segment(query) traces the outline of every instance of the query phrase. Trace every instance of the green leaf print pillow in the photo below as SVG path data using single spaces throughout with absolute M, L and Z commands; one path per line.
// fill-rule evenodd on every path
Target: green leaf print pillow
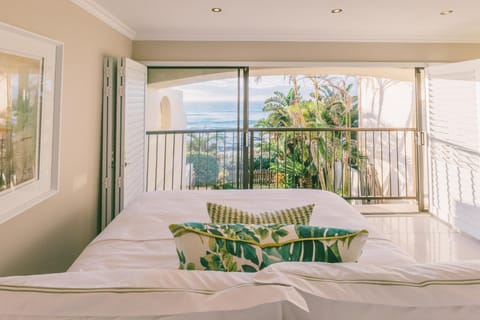
M 316 204 L 311 204 L 298 207 L 264 212 L 256 214 L 216 203 L 207 202 L 207 210 L 212 223 L 225 223 L 232 224 L 230 223 L 253 224 L 268 224 L 272 223 L 287 224 L 309 225 L 312 212 Z
M 311 261 L 335 263 L 340 262 L 355 262 L 360 257 L 363 246 L 368 236 L 368 230 L 349 230 L 333 228 L 324 228 L 313 226 L 277 224 L 217 224 L 189 222 L 180 224 L 171 224 L 169 227 L 175 239 L 176 247 L 180 263 L 179 268 L 191 270 L 207 270 L 245 272 L 256 272 L 274 263 L 289 261 Z

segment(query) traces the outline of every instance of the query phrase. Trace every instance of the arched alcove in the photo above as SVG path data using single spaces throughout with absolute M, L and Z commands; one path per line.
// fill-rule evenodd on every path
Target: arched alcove
M 166 96 L 164 96 L 161 101 L 160 104 L 160 128 L 163 130 L 172 128 L 172 121 L 171 106 L 170 99 Z

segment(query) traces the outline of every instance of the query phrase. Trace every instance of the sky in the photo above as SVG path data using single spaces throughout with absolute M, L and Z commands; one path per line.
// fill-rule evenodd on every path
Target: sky
M 237 97 L 237 78 L 212 80 L 182 86 L 178 86 L 173 88 L 183 91 L 183 95 L 185 103 L 192 102 L 206 102 L 229 101 L 236 101 Z M 286 94 L 291 87 L 287 76 L 264 76 L 250 79 L 249 88 L 249 98 L 251 102 L 263 102 L 269 97 L 273 96 L 274 91 L 280 91 Z M 301 93 L 306 99 L 313 90 L 311 83 L 307 78 L 299 80 Z

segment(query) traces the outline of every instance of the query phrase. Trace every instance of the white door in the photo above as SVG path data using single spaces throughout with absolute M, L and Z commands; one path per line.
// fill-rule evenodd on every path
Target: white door
M 120 58 L 118 62 L 118 70 L 117 85 L 118 89 L 117 106 L 120 106 L 117 110 L 117 141 L 121 141 L 117 145 L 117 163 L 119 184 L 117 202 L 116 214 L 126 206 L 138 194 L 145 191 L 145 113 L 146 98 L 147 66 L 126 58 Z
M 427 83 L 427 127 L 429 159 L 430 197 L 430 211 L 455 227 L 480 239 L 480 60 L 457 63 L 430 67 L 426 69 Z

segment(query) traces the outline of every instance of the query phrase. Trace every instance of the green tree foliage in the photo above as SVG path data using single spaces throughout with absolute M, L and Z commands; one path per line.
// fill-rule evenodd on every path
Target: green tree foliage
M 358 96 L 353 93 L 356 83 L 356 79 L 351 77 L 315 76 L 309 76 L 308 79 L 312 81 L 314 91 L 310 95 L 308 100 L 298 94 L 300 89 L 295 76 L 290 76 L 293 85 L 286 94 L 275 90 L 273 95 L 264 101 L 263 111 L 268 112 L 268 116 L 258 121 L 255 127 L 271 127 L 275 128 L 286 127 L 297 128 L 301 127 L 316 128 L 339 127 L 345 128 L 356 127 L 358 123 Z
M 257 153 L 267 149 L 274 150 L 271 154 L 269 168 L 281 177 L 280 186 L 289 188 L 304 187 L 313 187 L 335 191 L 335 177 L 337 162 L 342 165 L 342 175 L 347 175 L 349 167 L 358 162 L 351 158 L 357 155 L 356 137 L 351 131 L 337 131 L 311 132 L 298 130 L 293 131 L 276 132 L 270 139 L 269 144 L 257 145 Z M 257 123 L 256 127 L 282 128 L 286 127 L 295 128 L 350 128 L 358 126 L 358 97 L 354 92 L 357 79 L 351 77 L 313 76 L 306 77 L 313 83 L 313 91 L 308 98 L 304 98 L 298 94 L 299 88 L 296 76 L 289 76 L 292 86 L 287 93 L 275 91 L 273 96 L 266 99 L 263 110 L 269 112 L 268 116 Z M 350 185 L 343 183 L 342 191 L 348 193 Z M 341 180 L 348 181 L 348 177 L 344 176 Z
M 297 100 L 294 89 L 292 87 L 287 94 L 285 94 L 279 91 L 274 91 L 274 95 L 266 99 L 264 103 L 263 111 L 269 113 L 266 119 L 262 119 L 257 122 L 257 127 L 291 127 L 291 119 L 289 115 L 289 109 L 295 102 Z

